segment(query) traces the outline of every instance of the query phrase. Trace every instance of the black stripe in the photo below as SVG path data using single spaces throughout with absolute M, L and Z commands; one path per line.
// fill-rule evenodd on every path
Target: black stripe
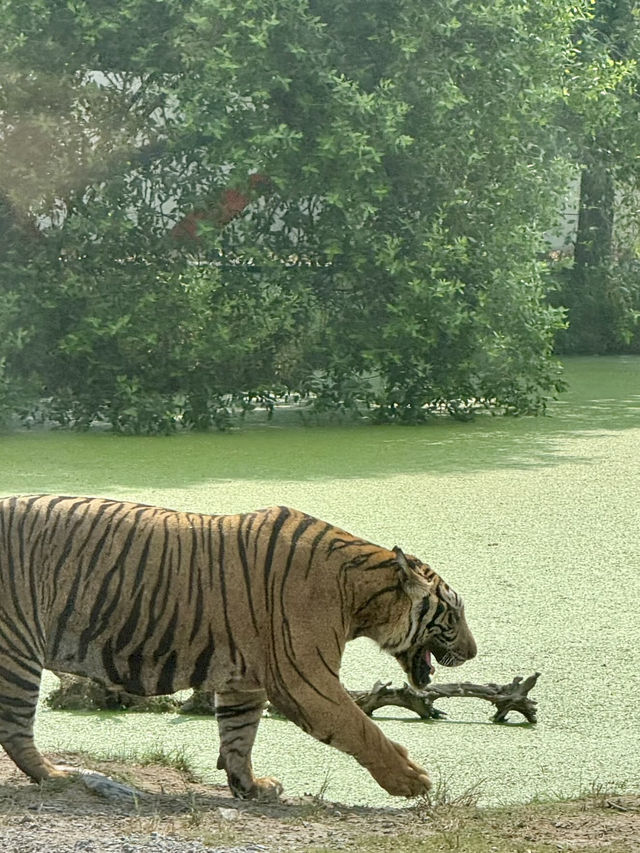
M 118 685 L 122 684 L 120 674 L 115 665 L 114 657 L 111 642 L 111 638 L 108 638 L 102 647 L 101 653 L 102 661 L 106 674 L 111 683 Z
M 156 693 L 160 695 L 172 693 L 177 660 L 177 653 L 175 648 L 169 655 L 165 661 L 159 676 L 156 688 Z
M 315 519 L 309 516 L 305 516 L 298 524 L 291 537 L 289 549 L 280 587 L 280 601 L 282 616 L 286 620 L 286 608 L 284 599 L 285 593 L 285 586 L 289 578 L 291 568 L 296 551 L 298 542 L 307 529 L 314 524 Z M 273 613 L 272 615 L 272 627 L 273 625 Z
M 198 550 L 197 547 L 197 532 L 195 528 L 195 521 L 192 520 L 190 524 L 191 540 L 191 548 L 188 572 L 189 576 L 188 585 L 188 603 L 192 601 L 194 592 L 194 588 L 199 588 L 198 580 L 196 569 L 196 563 Z M 193 515 L 188 517 L 193 519 Z
M 200 576 L 197 587 L 197 591 L 193 621 L 193 625 L 189 639 L 189 643 L 193 642 L 199 631 L 202 623 L 203 615 L 203 580 Z
M 397 592 L 402 588 L 401 584 L 395 584 L 392 586 L 385 586 L 384 589 L 380 589 L 369 596 L 369 598 L 359 606 L 354 615 L 356 615 L 367 608 L 371 603 L 373 601 L 390 592 Z
M 159 618 L 156 614 L 156 606 L 160 589 L 165 579 L 165 574 L 167 570 L 169 543 L 169 536 L 167 522 L 169 515 L 168 512 L 163 519 L 163 545 L 161 554 L 156 564 L 156 579 L 151 594 L 149 604 L 146 610 L 147 620 L 147 624 L 140 644 L 145 644 L 154 634 Z
M 354 546 L 370 545 L 372 543 L 369 543 L 364 540 L 358 539 L 354 537 L 344 538 L 336 536 L 328 545 L 328 553 L 331 554 L 335 551 Z
M 4 611 L 0 620 L 0 639 L 4 640 L 6 647 L 16 652 L 20 651 L 26 658 L 38 660 L 39 656 L 21 633 L 17 625 L 11 617 Z M 20 650 L 16 648 L 16 640 L 19 640 L 23 647 Z M 5 630 L 7 626 L 11 632 L 9 635 Z
M 192 673 L 189 679 L 189 683 L 191 687 L 197 688 L 201 686 L 207 675 L 211 660 L 215 650 L 215 643 L 210 626 L 208 632 L 208 640 L 207 644 L 200 653 L 196 659 Z
M 162 636 L 158 645 L 153 653 L 153 658 L 156 663 L 175 645 L 175 630 L 178 618 L 179 603 L 176 600 L 172 616 Z
M 280 689 L 278 696 L 269 695 L 269 699 L 278 712 L 293 722 L 306 732 L 311 732 L 312 726 L 303 707 L 297 702 L 295 698 L 284 689 Z
M 119 653 L 126 645 L 132 641 L 136 629 L 139 625 L 142 601 L 145 590 L 143 583 L 143 579 L 147 564 L 149 555 L 151 541 L 155 532 L 153 528 L 149 533 L 144 544 L 142 553 L 140 557 L 132 591 L 138 590 L 128 617 L 118 634 L 115 643 L 115 652 Z
M 232 754 L 244 756 L 247 754 L 247 735 L 243 732 L 236 733 L 229 739 L 227 739 L 227 733 L 225 729 L 224 736 L 224 747 L 226 756 Z M 244 728 L 252 728 L 254 723 L 247 723 Z M 218 769 L 225 769 L 223 767 L 218 766 Z M 248 736 L 251 737 L 251 731 Z
M 56 656 L 66 628 L 71 615 L 76 609 L 76 597 L 81 579 L 81 572 L 78 566 L 76 568 L 72 586 L 67 595 L 67 602 L 60 615 L 57 624 L 53 642 L 51 648 L 51 652 L 52 658 Z
M 264 585 L 265 599 L 268 608 L 270 606 L 269 595 L 269 581 L 271 573 L 274 554 L 280 532 L 285 522 L 290 514 L 289 509 L 285 507 L 280 507 L 278 516 L 272 524 L 271 529 L 264 566 Z
M 231 656 L 232 663 L 235 665 L 237 656 L 237 650 L 231 629 L 225 577 L 225 534 L 223 530 L 224 521 L 224 517 L 220 517 L 217 521 L 217 542 L 218 576 L 220 587 L 220 591 L 222 602 L 222 609 L 227 637 L 228 648 Z
M 316 652 L 322 663 L 327 670 L 334 678 L 339 679 L 339 675 L 327 662 L 320 648 L 316 646 Z
M 257 566 L 258 560 L 258 548 L 260 543 L 261 535 L 263 527 L 268 526 L 269 518 L 269 513 L 263 510 L 261 520 L 256 530 L 254 541 L 254 567 Z
M 34 706 L 22 695 L 15 697 L 3 695 L 2 700 L 2 707 L 8 706 L 16 709 L 20 716 L 27 718 L 31 717 L 34 712 Z M 5 715 L 2 719 L 6 719 Z
M 302 671 L 297 665 L 294 658 L 289 653 L 285 646 L 285 652 L 291 666 L 305 684 L 319 696 L 328 701 L 332 704 L 336 705 L 340 705 L 340 699 L 334 698 L 328 695 L 318 688 Z M 290 694 L 288 698 L 292 698 Z
M 311 569 L 314 564 L 315 555 L 321 541 L 332 528 L 330 524 L 325 524 L 324 528 L 318 532 L 312 541 L 309 554 L 309 559 L 305 573 L 305 580 L 308 579 Z
M 117 519 L 115 527 L 112 531 L 110 524 L 106 526 L 105 531 L 95 547 L 87 568 L 87 578 L 91 574 L 98 564 L 104 542 L 110 532 L 113 538 L 122 524 L 128 521 L 131 525 L 122 548 L 111 567 L 105 574 L 99 589 L 95 595 L 95 603 L 87 622 L 87 627 L 83 630 L 78 645 L 78 660 L 82 661 L 87 655 L 89 642 L 97 638 L 109 624 L 112 615 L 121 601 L 122 588 L 125 574 L 123 570 L 134 538 L 137 532 L 137 521 L 147 508 L 139 507 L 135 510 L 133 522 L 129 522 L 131 512 L 125 507 L 122 515 Z M 118 576 L 118 583 L 115 591 L 106 607 L 107 595 L 113 577 Z M 119 508 L 125 506 L 121 504 Z
M 224 705 L 216 706 L 215 711 L 215 716 L 220 719 L 230 719 L 245 714 L 254 712 L 262 709 L 265 703 L 262 701 L 247 704 L 237 705 Z
M 30 657 L 40 660 L 44 649 L 37 649 L 37 640 L 32 631 L 32 623 L 22 607 L 23 590 L 18 588 L 18 576 L 23 581 L 25 573 L 31 569 L 25 565 L 23 532 L 25 523 L 25 517 L 23 513 L 17 514 L 17 500 L 11 504 L 8 522 L 8 541 L 7 556 L 8 562 L 7 583 L 9 588 L 14 611 L 20 623 L 20 629 L 14 622 L 14 631 L 22 642 Z M 14 560 L 14 551 L 11 540 L 12 534 L 18 537 L 18 566 Z M 36 609 L 36 602 L 32 600 L 32 612 Z
M 7 728 L 7 723 L 17 729 L 3 738 L 3 745 L 6 749 L 8 745 L 15 741 L 19 742 L 24 739 L 26 730 L 31 726 L 35 712 L 35 703 L 29 703 L 24 706 L 23 710 L 11 711 L 5 710 L 1 718 L 6 725 L 2 728 Z
M 138 645 L 129 655 L 127 659 L 128 675 L 123 685 L 127 691 L 135 695 L 146 695 L 146 691 L 143 685 L 141 677 L 144 661 L 142 645 Z
M 283 675 L 276 647 L 276 639 L 280 632 L 280 627 L 276 623 L 276 616 L 273 604 L 273 594 L 274 580 L 269 591 L 268 583 L 277 537 L 284 523 L 291 513 L 286 507 L 280 507 L 280 513 L 272 528 L 265 564 L 265 595 L 267 607 L 270 612 L 271 626 L 270 638 L 275 679 L 284 689 L 288 679 Z M 299 670 L 293 656 L 287 648 L 287 636 L 291 646 L 291 636 L 282 599 L 282 586 L 281 588 L 281 608 L 283 647 L 286 656 L 291 666 L 310 687 L 317 693 L 330 701 L 329 697 L 325 697 Z M 287 711 L 284 707 L 280 708 L 284 714 L 308 732 L 311 728 L 308 718 L 302 707 L 290 693 L 282 688 L 283 699 L 295 707 L 295 711 L 291 708 Z M 315 519 L 306 516 L 304 522 L 297 526 L 298 537 Z M 285 568 L 285 575 L 289 571 L 294 552 L 294 547 L 290 547 Z M 322 537 L 318 535 L 318 542 Z M 277 702 L 273 703 L 278 707 Z M 326 533 L 325 529 L 322 534 Z
M 139 643 L 130 653 L 127 659 L 127 668 L 128 676 L 122 683 L 126 690 L 131 693 L 138 695 L 147 695 L 142 683 L 141 676 L 144 663 L 144 643 Z
M 51 498 L 48 502 L 44 517 L 44 523 L 48 524 L 51 515 L 55 507 L 59 504 L 66 501 L 72 501 L 76 499 L 69 496 L 57 496 Z M 43 499 L 49 497 L 46 495 L 41 495 Z M 64 516 L 69 512 L 65 511 Z M 89 498 L 84 500 L 90 500 Z
M 224 739 L 225 753 L 229 742 L 227 739 L 228 735 L 233 734 L 232 743 L 244 736 L 239 734 L 247 729 L 253 730 L 257 722 L 253 719 L 248 719 L 222 718 L 219 724 L 221 737 Z
M 290 639 L 290 633 L 286 630 L 283 634 L 283 649 L 291 668 L 295 671 L 302 681 L 318 695 L 333 704 L 339 704 L 339 700 L 332 698 L 319 689 L 306 675 L 300 668 L 297 663 L 294 651 Z M 287 636 L 289 637 L 289 643 L 286 642 Z M 288 698 L 292 698 L 290 693 Z
M 143 549 L 139 559 L 135 578 L 133 584 L 133 589 L 137 589 L 141 586 L 147 566 L 151 544 L 151 542 L 156 530 L 153 520 L 151 523 L 151 529 L 144 543 Z
M 118 653 L 132 641 L 136 629 L 139 624 L 142 601 L 145 589 L 141 588 L 135 597 L 132 608 L 131 608 L 127 619 L 115 638 L 115 652 Z
M 421 631 L 422 627 L 422 623 L 426 616 L 433 602 L 431 596 L 427 595 L 422 601 L 420 612 L 415 620 L 410 616 L 407 629 L 402 640 L 395 644 L 384 645 L 384 649 L 391 652 L 393 648 L 405 647 L 416 642 L 418 635 Z
M 39 660 L 41 659 L 41 653 L 33 647 L 26 635 L 22 633 L 21 628 L 25 626 L 21 616 L 21 620 L 18 624 L 4 609 L 3 621 L 6 625 L 8 623 L 12 633 L 11 637 L 3 635 L 7 642 L 9 647 L 15 650 L 15 639 L 19 640 L 22 645 L 24 654 L 29 658 Z M 9 563 L 9 569 L 11 572 L 11 563 Z
M 119 505 L 109 501 L 102 501 L 91 520 L 91 526 L 88 534 L 85 539 L 84 543 L 79 547 L 76 555 L 75 564 L 79 566 L 91 541 L 91 537 L 94 532 L 101 530 L 102 519 L 108 510 L 118 506 Z M 106 529 L 109 529 L 111 518 L 108 518 L 106 522 Z M 91 508 L 88 508 L 85 517 L 89 514 Z M 94 552 L 92 552 L 92 557 L 95 553 L 95 548 L 99 546 L 94 546 Z M 91 567 L 95 566 L 94 562 Z M 87 584 L 89 579 L 86 579 Z
M 420 612 L 418 616 L 418 623 L 421 623 L 424 618 L 425 618 L 432 603 L 432 599 L 430 595 L 427 595 L 423 600 L 421 605 Z
M 203 600 L 204 592 L 203 588 L 204 582 L 202 559 L 194 559 L 192 566 L 192 574 L 197 575 L 196 592 L 196 597 L 192 628 L 189 640 L 192 644 L 199 631 L 202 623 L 203 615 Z M 199 516 L 200 525 L 199 532 L 200 535 L 194 543 L 194 554 L 201 556 L 204 552 L 203 546 L 204 538 L 204 518 Z
M 11 649 L 11 655 L 8 659 L 9 663 L 13 665 L 13 671 L 19 670 L 23 674 L 33 677 L 36 681 L 40 680 L 42 669 L 42 663 L 38 660 L 28 657 L 16 656 L 13 649 Z M 0 706 L 1 704 L 1 696 L 0 698 Z
M 333 629 L 334 636 L 336 644 L 338 651 L 339 658 L 341 658 L 344 651 L 344 643 L 339 636 L 335 629 Z
M 368 562 L 374 554 L 381 550 L 375 546 L 371 546 L 371 550 L 361 552 L 343 564 L 342 569 L 346 571 L 360 568 Z M 366 567 L 365 571 L 370 572 L 391 568 L 397 569 L 397 562 L 394 557 L 390 559 L 382 560 Z
M 237 543 L 247 598 L 253 627 L 255 632 L 258 633 L 258 625 L 253 603 L 253 597 L 251 587 L 251 581 L 250 570 L 243 535 L 244 520 L 239 523 L 237 531 Z M 255 516 L 250 516 L 247 526 L 247 543 L 252 524 Z
M 441 616 L 446 609 L 446 607 L 443 602 L 439 600 L 434 613 L 430 620 L 426 625 L 424 631 L 430 632 L 436 625 L 437 621 Z
M 60 573 L 66 567 L 68 558 L 71 551 L 76 543 L 76 531 L 83 525 L 89 512 L 91 501 L 87 499 L 81 499 L 64 509 L 64 516 L 60 513 L 58 517 L 64 522 L 71 521 L 70 527 L 65 528 L 63 535 L 65 539 L 61 555 L 53 568 L 52 575 L 52 580 L 54 592 L 58 589 Z M 76 518 L 74 518 L 77 510 L 84 505 L 85 511 Z
M 41 593 L 41 576 L 37 576 L 34 552 L 36 552 L 44 538 L 44 530 L 40 526 L 35 535 L 31 541 L 31 558 L 29 568 L 29 590 L 33 606 L 33 610 L 32 614 L 34 622 L 34 628 L 37 634 L 37 642 L 40 648 L 44 650 L 46 646 L 46 639 L 45 628 L 42 622 L 41 613 L 42 606 Z M 42 563 L 42 555 L 38 564 L 40 567 Z M 46 611 L 44 615 L 46 619 Z
M 280 586 L 280 617 L 282 620 L 282 629 L 285 633 L 293 654 L 293 647 L 290 628 L 285 601 L 285 587 L 290 575 L 291 568 L 296 554 L 298 541 L 309 527 L 314 524 L 315 519 L 309 516 L 305 516 L 298 524 L 291 537 L 289 548 Z M 275 608 L 271 608 L 271 624 L 272 636 L 277 636 L 277 629 Z M 275 658 L 275 640 L 273 646 Z

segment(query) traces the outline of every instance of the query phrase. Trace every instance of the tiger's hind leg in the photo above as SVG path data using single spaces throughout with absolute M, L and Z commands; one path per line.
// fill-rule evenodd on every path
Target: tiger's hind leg
M 34 781 L 38 782 L 52 778 L 66 776 L 66 772 L 57 768 L 39 753 L 34 741 L 33 727 L 40 686 L 42 668 L 37 662 L 13 658 L 3 655 L 0 667 L 0 743 L 8 755 L 20 769 Z
M 282 790 L 281 784 L 272 777 L 258 778 L 253 773 L 251 754 L 260 720 L 266 703 L 266 693 L 261 690 L 257 691 L 216 693 L 216 715 L 218 722 L 220 741 L 220 750 L 217 767 L 226 771 L 229 786 L 234 796 L 243 799 L 255 799 L 265 801 L 277 800 Z

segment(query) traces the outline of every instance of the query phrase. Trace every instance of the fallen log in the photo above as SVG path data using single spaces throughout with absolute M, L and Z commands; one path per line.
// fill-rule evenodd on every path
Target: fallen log
M 525 679 L 520 676 L 515 677 L 511 683 L 502 685 L 492 683 L 481 685 L 467 682 L 444 684 L 432 684 L 421 691 L 416 691 L 406 684 L 400 688 L 391 688 L 391 682 L 376 682 L 369 691 L 349 691 L 350 695 L 369 717 L 376 709 L 391 705 L 406 708 L 414 712 L 424 719 L 437 719 L 446 716 L 444 712 L 434 707 L 434 702 L 443 698 L 464 697 L 484 699 L 497 708 L 492 720 L 497 723 L 505 722 L 509 712 L 514 711 L 521 713 L 529 723 L 535 723 L 537 702 L 527 695 L 535 685 L 540 674 L 537 672 Z

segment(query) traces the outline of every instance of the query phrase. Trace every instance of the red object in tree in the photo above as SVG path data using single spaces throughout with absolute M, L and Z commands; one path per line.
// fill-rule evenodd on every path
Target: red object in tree
M 249 188 L 246 192 L 233 188 L 224 190 L 218 203 L 214 206 L 194 210 L 176 224 L 171 230 L 171 236 L 175 239 L 185 239 L 198 240 L 198 222 L 206 221 L 222 227 L 239 215 L 251 201 L 250 191 L 270 183 L 268 176 L 258 173 L 254 173 L 249 176 Z

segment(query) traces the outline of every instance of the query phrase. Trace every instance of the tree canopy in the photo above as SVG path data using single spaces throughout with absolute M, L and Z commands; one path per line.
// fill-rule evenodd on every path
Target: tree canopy
M 576 32 L 593 18 L 589 3 L 453 0 L 383 2 L 346 0 L 118 0 L 0 0 L 4 31 L 0 39 L 0 411 L 83 426 L 102 420 L 122 431 L 165 431 L 176 426 L 225 425 L 231 409 L 307 397 L 317 409 L 365 409 L 378 420 L 418 421 L 434 410 L 465 416 L 478 405 L 514 412 L 539 411 L 558 386 L 559 370 L 551 352 L 564 312 L 550 303 L 544 236 L 553 223 L 577 153 L 576 140 L 602 120 L 591 64 L 577 62 Z M 629 91 L 630 60 L 625 56 L 604 67 L 610 87 Z

